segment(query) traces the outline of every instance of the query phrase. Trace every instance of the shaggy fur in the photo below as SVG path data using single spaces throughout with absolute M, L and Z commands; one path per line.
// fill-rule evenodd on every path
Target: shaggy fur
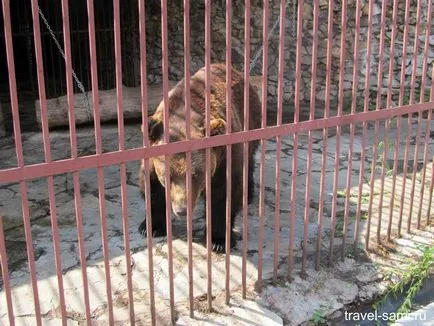
M 211 178 L 212 241 L 214 250 L 220 252 L 225 250 L 226 182 L 226 146 L 212 148 L 211 153 L 212 179 Z M 165 167 L 164 156 L 150 158 L 151 207 L 152 215 L 152 227 L 154 236 L 162 236 L 166 234 L 165 202 L 165 191 L 164 187 Z M 211 69 L 211 105 L 210 109 L 211 121 L 211 136 L 225 134 L 227 121 L 226 116 L 226 66 L 222 64 L 212 64 Z M 191 97 L 191 139 L 197 139 L 205 137 L 205 69 L 201 68 L 190 79 Z M 185 152 L 170 157 L 171 200 L 173 213 L 178 216 L 185 217 L 187 201 L 186 184 L 186 161 Z M 181 80 L 169 93 L 169 142 L 181 141 L 186 139 L 185 102 L 184 96 L 185 80 Z M 241 211 L 243 196 L 242 180 L 243 170 L 243 144 L 233 144 L 232 149 L 232 173 L 231 228 L 233 228 L 234 218 Z M 244 84 L 242 74 L 232 68 L 232 97 L 231 114 L 232 132 L 242 131 L 244 127 L 243 115 L 244 109 Z M 199 197 L 205 195 L 205 150 L 192 151 L 192 189 L 193 207 L 195 207 Z M 162 101 L 149 120 L 148 131 L 151 145 L 162 144 L 164 137 L 163 119 L 164 105 Z M 261 127 L 261 109 L 260 100 L 250 84 L 249 89 L 249 129 L 256 129 Z M 254 165 L 253 156 L 258 146 L 258 141 L 249 142 L 249 158 L 248 195 L 249 203 L 253 196 L 253 179 Z M 140 176 L 140 184 L 143 193 L 145 188 L 144 179 L 144 165 L 142 161 Z M 144 234 L 146 230 L 146 224 L 144 220 L 140 226 L 139 231 Z M 231 237 L 233 246 L 235 238 Z

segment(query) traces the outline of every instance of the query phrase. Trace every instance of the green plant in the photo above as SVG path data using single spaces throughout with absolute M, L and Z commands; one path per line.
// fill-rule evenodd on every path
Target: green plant
M 337 218 L 335 224 L 335 234 L 334 232 L 335 237 L 339 237 L 338 238 L 343 236 L 343 235 L 344 218 L 341 216 L 340 216 L 338 217 Z
M 397 274 L 400 280 L 388 288 L 380 300 L 373 304 L 373 308 L 377 309 L 382 306 L 387 298 L 391 295 L 396 296 L 405 292 L 405 298 L 402 304 L 397 309 L 396 313 L 407 313 L 411 311 L 412 305 L 412 300 L 422 286 L 425 279 L 427 278 L 430 271 L 434 266 L 434 246 L 430 247 L 421 247 L 422 255 L 419 261 L 412 263 L 403 271 L 394 270 L 390 272 L 390 275 Z
M 310 320 L 310 323 L 313 325 L 318 325 L 322 324 L 326 322 L 326 320 L 324 316 L 324 311 L 320 308 L 319 308 L 315 310 Z

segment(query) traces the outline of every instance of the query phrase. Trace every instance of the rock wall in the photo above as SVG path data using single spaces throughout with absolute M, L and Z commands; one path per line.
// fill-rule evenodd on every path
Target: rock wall
M 360 17 L 361 25 L 358 69 L 357 102 L 358 111 L 363 110 L 368 39 L 371 41 L 372 49 L 370 61 L 370 107 L 374 105 L 378 90 L 377 83 L 382 5 L 383 1 L 374 1 L 372 16 L 372 36 L 368 38 L 368 17 L 369 8 L 367 0 L 361 0 Z M 396 43 L 392 56 L 390 52 L 392 25 L 393 2 L 389 0 L 386 4 L 385 36 L 382 84 L 380 88 L 383 107 L 386 101 L 389 70 L 389 59 L 393 57 L 392 92 L 393 105 L 398 103 L 403 47 L 405 12 L 405 1 L 398 1 Z M 419 0 L 421 10 L 417 57 L 413 56 L 417 16 L 417 1 L 411 1 L 408 20 L 409 26 L 408 42 L 405 47 L 406 57 L 404 64 L 404 85 L 403 104 L 408 103 L 412 68 L 416 63 L 415 93 L 416 102 L 421 92 L 423 57 L 428 6 L 428 0 Z M 184 60 L 184 44 L 183 11 L 182 2 L 170 1 L 168 11 L 169 67 L 170 79 L 177 80 L 183 78 Z M 294 92 L 296 38 L 296 9 L 292 0 L 286 6 L 284 60 L 284 104 L 292 104 Z M 150 83 L 161 83 L 161 28 L 159 3 L 155 1 L 155 6 L 148 8 L 147 17 L 147 38 L 148 78 Z M 313 0 L 306 0 L 303 9 L 303 31 L 301 65 L 301 100 L 305 106 L 310 101 L 312 61 L 313 17 Z M 318 107 L 322 107 L 326 96 L 326 80 L 328 0 L 319 0 L 318 50 L 315 95 Z M 356 25 L 356 0 L 347 0 L 347 15 L 343 87 L 344 100 L 342 109 L 349 110 L 351 105 L 353 62 Z M 341 30 L 342 0 L 334 1 L 333 12 L 333 33 L 331 59 L 330 95 L 332 110 L 336 108 L 339 86 L 339 69 L 341 54 Z M 191 66 L 192 72 L 204 65 L 205 32 L 204 27 L 204 2 L 192 2 L 190 19 L 191 23 Z M 233 0 L 232 36 L 232 60 L 235 67 L 243 71 L 244 53 L 244 0 Z M 225 1 L 213 2 L 212 15 L 212 62 L 225 61 Z M 269 109 L 273 109 L 277 100 L 277 86 L 279 35 L 279 23 L 269 39 L 268 85 Z M 262 48 L 262 0 L 251 0 L 251 61 Z M 429 30 L 426 81 L 426 88 L 431 88 L 432 64 L 434 57 L 434 23 Z M 279 17 L 279 1 L 270 1 L 269 29 L 272 29 Z M 262 67 L 262 55 L 260 55 L 251 75 L 260 75 Z M 429 90 L 424 92 L 426 100 L 429 94 Z

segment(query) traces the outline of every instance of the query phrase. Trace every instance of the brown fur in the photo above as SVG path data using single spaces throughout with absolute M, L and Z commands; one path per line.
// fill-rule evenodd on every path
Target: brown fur
M 226 146 L 212 148 L 211 154 L 212 172 L 212 200 L 213 242 L 217 251 L 224 249 L 224 235 L 226 196 Z M 226 79 L 226 64 L 212 64 L 210 77 L 210 132 L 212 136 L 226 133 L 227 124 L 226 113 L 226 92 L 227 88 Z M 205 138 L 205 69 L 202 68 L 192 76 L 190 81 L 191 117 L 191 139 Z M 169 142 L 186 140 L 185 101 L 185 80 L 181 80 L 169 93 Z M 153 217 L 153 229 L 164 234 L 165 219 L 163 219 L 165 203 L 160 199 L 164 197 L 164 157 L 155 157 L 151 160 L 151 190 L 155 195 L 151 205 Z M 173 155 L 170 159 L 171 191 L 172 207 L 176 215 L 178 209 L 183 209 L 185 202 L 179 202 L 179 198 L 185 201 L 186 195 L 178 193 L 185 191 L 185 182 L 186 168 L 185 153 Z M 232 132 L 238 132 L 244 130 L 244 85 L 242 73 L 232 69 L 231 90 L 232 88 L 231 119 Z M 243 144 L 233 144 L 232 149 L 232 221 L 242 207 Z M 193 206 L 195 206 L 198 197 L 205 193 L 205 150 L 192 151 L 192 188 Z M 150 140 L 152 145 L 163 143 L 164 139 L 163 127 L 164 105 L 163 100 L 150 118 L 149 131 Z M 256 129 L 261 127 L 261 107 L 259 99 L 252 86 L 249 86 L 249 129 Z M 253 193 L 253 155 L 258 146 L 258 141 L 249 142 L 249 199 Z M 141 186 L 144 191 L 143 177 L 141 178 Z M 140 231 L 144 231 L 145 226 L 143 222 Z M 160 220 L 154 224 L 156 218 Z

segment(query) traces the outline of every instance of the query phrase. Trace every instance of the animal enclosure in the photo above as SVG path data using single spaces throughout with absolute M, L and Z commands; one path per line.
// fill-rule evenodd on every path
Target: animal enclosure
M 1 72 L 1 107 L 4 123 L 11 126 L 0 140 L 0 259 L 1 267 L 0 320 L 5 323 L 45 324 L 51 318 L 65 325 L 69 320 L 108 323 L 173 323 L 184 308 L 192 318 L 204 299 L 211 310 L 215 293 L 224 293 L 228 304 L 234 290 L 244 295 L 253 288 L 259 292 L 268 284 L 332 264 L 342 257 L 365 250 L 376 250 L 399 236 L 433 223 L 434 155 L 433 115 L 434 105 L 433 1 L 321 0 L 244 1 L 238 0 L 193 2 L 126 1 L 115 0 L 105 7 L 102 1 L 79 1 L 57 0 L 51 9 L 47 1 L 2 1 Z M 230 223 L 226 223 L 225 253 L 212 253 L 211 211 L 211 150 L 223 147 L 228 179 L 234 157 L 241 157 L 242 208 L 231 234 Z M 231 105 L 223 107 L 227 124 L 224 134 L 211 136 L 211 63 L 226 62 L 225 85 L 231 82 L 231 64 L 243 73 L 243 121 L 249 121 L 249 92 L 256 92 L 261 102 L 261 128 L 250 130 L 245 123 L 241 131 L 232 132 Z M 165 179 L 167 237 L 153 237 L 149 164 L 153 157 L 170 156 L 186 152 L 187 217 L 172 220 L 169 174 Z M 184 93 L 186 140 L 170 142 L 169 93 L 175 81 L 188 80 L 202 66 L 205 70 L 204 94 L 204 136 L 198 140 L 191 137 L 191 95 L 187 85 Z M 206 152 L 204 201 L 199 202 L 194 212 L 191 195 L 192 153 L 202 150 Z M 162 100 L 164 136 L 162 143 L 151 145 L 147 133 L 149 116 Z M 23 102 L 30 102 L 35 111 L 32 122 L 41 130 L 35 131 L 22 124 Z M 230 221 L 232 183 L 227 181 L 224 221 Z M 255 198 L 248 204 L 248 178 L 253 169 Z M 248 151 L 254 140 L 260 143 L 250 165 Z M 140 189 L 138 170 L 143 159 L 145 189 Z M 224 94 L 226 103 L 232 103 L 234 91 L 228 86 Z M 27 20 L 17 18 L 19 4 L 26 8 Z M 146 215 L 146 238 L 137 230 Z M 232 151 L 234 144 L 242 144 L 242 153 Z M 27 40 L 24 56 L 20 37 Z M 231 248 L 231 236 L 239 241 Z

